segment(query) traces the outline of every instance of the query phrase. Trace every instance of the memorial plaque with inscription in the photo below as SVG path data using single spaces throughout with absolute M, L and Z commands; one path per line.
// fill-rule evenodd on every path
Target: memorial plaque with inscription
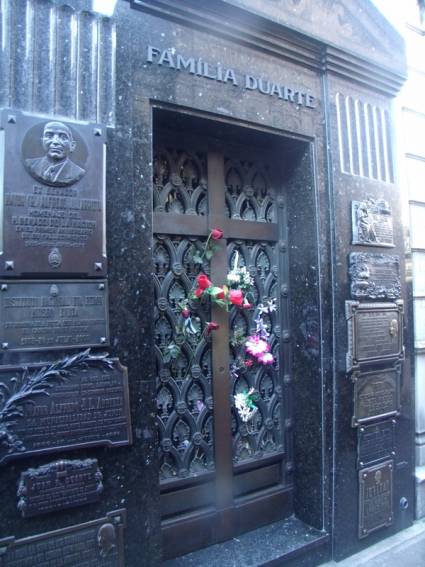
M 391 210 L 387 202 L 383 200 L 368 199 L 364 201 L 352 201 L 352 244 L 357 245 L 394 247 L 393 238 L 393 227 Z
M 109 344 L 108 305 L 106 280 L 58 280 L 54 281 L 34 280 L 20 281 L 2 280 L 0 284 L 0 346 L 2 350 L 32 351 L 36 350 L 73 348 L 105 345 Z
M 0 264 L 0 275 L 19 277 L 24 274 L 106 275 L 105 210 L 105 157 L 106 137 L 105 129 L 96 124 L 85 124 L 56 121 L 7 109 L 2 112 L 2 124 L 5 140 L 0 158 L 4 173 L 3 184 L 2 234 L 0 238 L 2 257 Z
M 403 360 L 403 300 L 398 300 L 393 303 L 360 303 L 356 301 L 346 301 L 346 314 L 348 333 L 347 373 L 363 364 L 377 362 Z
M 105 515 L 101 518 L 49 532 L 43 533 L 20 539 L 17 539 L 13 536 L 0 539 L 0 567 L 10 567 L 58 566 L 65 567 L 88 566 L 93 567 L 125 567 L 124 552 L 124 530 L 126 526 L 126 509 L 119 509 Z
M 399 299 L 401 291 L 399 257 L 390 255 L 352 252 L 349 256 L 349 273 L 351 281 L 350 289 L 352 298 L 357 299 Z
M 25 518 L 82 505 L 98 501 L 103 490 L 102 475 L 96 459 L 85 459 L 83 460 L 61 460 L 38 467 L 28 469 L 21 474 L 17 495 L 18 499 L 17 508 Z
M 94 446 L 119 446 L 131 444 L 131 425 L 130 420 L 127 370 L 115 359 L 110 359 L 104 354 L 91 355 L 87 350 L 71 357 L 67 357 L 48 366 L 30 364 L 26 370 L 19 367 L 0 367 L 0 387 L 2 394 L 0 405 L 0 463 L 37 454 L 52 453 L 68 449 L 84 448 Z
M 368 372 L 353 371 L 352 378 L 354 385 L 354 413 L 352 421 L 352 427 L 375 420 L 397 415 L 400 409 L 400 389 L 401 369 L 399 364 L 394 367 Z
M 359 538 L 364 538 L 374 531 L 381 528 L 390 526 L 393 522 L 393 474 L 394 462 L 390 460 L 381 464 L 359 470 Z
M 357 464 L 359 468 L 372 465 L 384 459 L 392 459 L 395 455 L 395 420 L 391 419 L 374 424 L 368 425 L 363 425 L 358 428 Z

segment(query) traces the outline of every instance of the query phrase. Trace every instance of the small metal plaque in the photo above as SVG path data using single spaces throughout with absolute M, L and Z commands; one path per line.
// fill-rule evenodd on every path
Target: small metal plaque
M 366 537 L 371 533 L 380 528 L 390 526 L 393 522 L 393 471 L 394 463 L 392 459 L 381 464 L 359 470 L 359 539 Z
M 387 202 L 383 200 L 368 199 L 364 201 L 352 201 L 352 244 L 357 245 L 394 247 L 393 238 L 393 227 L 391 210 Z
M 17 508 L 25 518 L 82 505 L 98 501 L 103 490 L 102 475 L 96 459 L 85 459 L 83 460 L 63 460 L 51 463 L 35 468 L 31 468 L 21 473 L 17 495 L 18 499 Z
M 353 427 L 376 419 L 380 419 L 397 415 L 400 409 L 400 384 L 401 370 L 400 365 L 396 365 L 394 368 L 390 368 L 367 372 L 354 371 L 351 378 L 354 382 L 354 413 L 352 423 Z
M 349 256 L 349 273 L 351 281 L 351 296 L 355 299 L 384 299 L 391 300 L 400 298 L 401 289 L 400 274 L 399 257 L 390 255 L 352 252 Z
M 67 567 L 83 566 L 116 567 L 124 567 L 124 530 L 126 526 L 126 509 L 120 509 L 107 513 L 104 517 L 80 524 L 19 539 L 12 536 L 0 539 L 0 565 L 6 567 L 60 566 Z
M 15 110 L 6 109 L 2 112 L 1 120 L 5 138 L 4 149 L 0 157 L 0 165 L 3 169 L 3 206 L 1 213 L 3 230 L 0 249 L 3 258 L 0 264 L 0 276 L 12 276 L 19 277 L 25 274 L 78 274 L 103 276 L 106 272 L 105 214 L 105 165 L 106 129 L 96 124 L 85 124 L 51 120 L 37 116 L 24 114 Z
M 347 373 L 363 363 L 403 360 L 403 300 L 398 300 L 393 303 L 360 303 L 356 301 L 346 301 L 346 313 L 348 336 Z
M 374 424 L 368 425 L 363 425 L 358 428 L 358 448 L 357 452 L 358 462 L 358 468 L 362 468 L 366 466 L 372 465 L 384 459 L 392 459 L 395 455 L 395 420 L 391 419 Z
M 3 280 L 0 284 L 0 346 L 2 350 L 37 351 L 35 350 L 74 348 L 105 345 L 109 344 L 108 305 L 106 280 L 58 280 L 54 281 L 36 280 L 19 281 Z
M 40 364 L 30 365 L 24 370 L 18 367 L 0 367 L 0 389 L 2 393 L 0 404 L 0 463 L 37 454 L 52 453 L 68 449 L 84 448 L 94 446 L 119 446 L 131 444 L 131 429 L 129 403 L 127 369 L 121 365 L 117 359 L 110 359 L 104 354 L 91 355 L 88 350 L 44 366 Z

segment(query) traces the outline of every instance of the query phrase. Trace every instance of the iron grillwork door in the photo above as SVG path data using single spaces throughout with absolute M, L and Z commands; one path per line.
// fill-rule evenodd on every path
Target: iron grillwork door
M 291 453 L 289 399 L 283 395 L 285 378 L 289 371 L 288 296 L 286 254 L 287 233 L 284 198 L 278 160 L 270 150 L 263 156 L 259 150 L 189 139 L 167 132 L 157 134 L 154 152 L 154 245 L 155 285 L 155 330 L 157 373 L 157 402 L 160 445 L 160 475 L 164 557 L 172 557 L 228 538 L 289 515 L 292 511 Z M 181 301 L 188 299 L 197 275 L 203 271 L 215 284 L 224 285 L 229 268 L 236 264 L 246 267 L 254 280 L 252 309 L 244 310 L 233 306 L 228 313 L 219 306 L 190 303 L 190 311 L 198 318 L 201 329 L 212 319 L 220 325 L 220 329 L 207 338 L 181 334 Z M 274 365 L 232 372 L 236 360 L 245 347 L 236 340 L 239 335 L 248 335 L 254 330 L 259 304 L 276 297 L 278 310 L 264 316 L 275 361 Z M 254 387 L 259 394 L 258 411 L 250 422 L 243 424 L 234 407 L 234 394 Z M 219 227 L 225 233 L 211 262 L 196 263 L 212 227 Z M 170 344 L 178 347 L 179 355 L 175 358 L 170 351 Z

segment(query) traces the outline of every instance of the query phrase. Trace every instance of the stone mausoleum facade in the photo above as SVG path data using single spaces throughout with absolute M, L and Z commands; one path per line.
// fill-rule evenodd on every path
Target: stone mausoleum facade
M 339 0 L 118 0 L 110 18 L 101 14 L 86 0 L 5 0 L 1 2 L 1 72 L 0 397 L 1 566 L 95 566 L 207 565 L 313 565 L 350 555 L 409 526 L 414 519 L 414 388 L 412 374 L 411 292 L 406 284 L 401 200 L 395 164 L 392 105 L 406 75 L 403 41 L 370 2 Z M 233 284 L 229 274 L 244 274 L 245 284 Z M 264 355 L 252 354 L 263 340 Z M 241 412 L 239 399 L 248 403 L 248 413 Z

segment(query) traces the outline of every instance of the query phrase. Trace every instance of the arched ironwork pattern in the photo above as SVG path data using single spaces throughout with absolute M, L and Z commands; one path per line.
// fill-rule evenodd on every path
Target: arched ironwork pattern
M 254 388 L 259 394 L 257 415 L 247 424 L 242 422 L 236 411 L 232 412 L 233 453 L 235 463 L 249 459 L 258 458 L 266 454 L 283 451 L 283 444 L 281 406 L 280 402 L 282 390 L 280 386 L 278 370 L 279 358 L 279 311 L 262 316 L 267 331 L 270 335 L 269 340 L 275 360 L 273 365 L 240 370 L 236 374 L 231 373 L 233 395 Z M 254 303 L 252 309 L 242 311 L 232 308 L 230 314 L 230 336 L 247 335 L 256 331 L 255 321 L 259 312 L 258 305 L 276 297 L 275 293 L 278 273 L 278 258 L 276 245 L 267 242 L 237 241 L 228 242 L 229 267 L 233 267 L 237 253 L 239 267 L 246 266 L 254 281 Z M 244 345 L 232 346 L 231 361 L 244 356 Z
M 208 272 L 208 265 L 202 266 L 193 261 L 193 254 L 202 247 L 203 243 L 195 239 L 157 235 L 154 242 L 154 253 L 155 324 L 154 328 L 156 349 L 157 373 L 157 411 L 160 441 L 160 473 L 163 480 L 171 478 L 197 475 L 214 469 L 213 431 L 212 419 L 211 344 L 208 338 L 196 336 L 184 335 L 180 332 L 181 326 L 180 301 L 190 300 L 190 294 L 195 278 L 200 271 Z M 204 329 L 206 315 L 205 308 L 199 309 L 196 303 L 190 302 L 191 311 L 194 315 L 194 324 Z M 180 352 L 176 358 L 167 358 L 167 347 L 171 344 L 177 345 Z

